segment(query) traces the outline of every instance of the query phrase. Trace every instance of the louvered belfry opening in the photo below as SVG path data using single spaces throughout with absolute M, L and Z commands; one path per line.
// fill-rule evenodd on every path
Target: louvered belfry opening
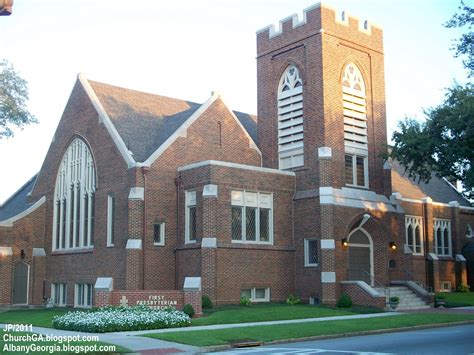
M 367 162 L 368 150 L 367 127 L 366 94 L 365 84 L 361 73 L 355 64 L 351 63 L 345 67 L 342 81 L 343 103 L 344 127 L 345 163 L 345 181 L 347 185 L 366 187 L 368 186 L 368 175 Z
M 298 70 L 295 66 L 291 65 L 284 72 L 280 80 L 278 92 L 278 143 L 279 165 L 279 169 L 288 169 L 305 165 L 304 164 L 303 121 L 303 84 Z

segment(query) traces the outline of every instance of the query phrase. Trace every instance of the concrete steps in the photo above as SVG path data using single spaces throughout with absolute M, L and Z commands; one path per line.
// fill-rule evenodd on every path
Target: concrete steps
M 407 287 L 403 286 L 392 286 L 388 288 L 390 293 L 386 295 L 387 299 L 387 304 L 389 301 L 389 297 L 393 297 L 395 296 L 399 297 L 400 301 L 398 306 L 396 309 L 397 311 L 401 310 L 424 309 L 428 309 L 432 307 L 426 304 L 426 302 L 416 294 Z M 385 288 L 375 288 L 380 294 L 385 294 Z

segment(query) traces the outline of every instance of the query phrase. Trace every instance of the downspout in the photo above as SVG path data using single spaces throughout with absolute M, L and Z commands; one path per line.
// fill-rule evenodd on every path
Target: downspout
M 179 200 L 180 195 L 181 175 L 181 173 L 178 173 L 178 176 L 174 180 L 176 187 L 176 245 L 178 246 L 179 233 L 180 219 L 180 213 L 179 215 L 180 209 L 180 198 Z M 178 289 L 178 264 L 177 247 L 175 247 L 174 251 L 175 273 L 175 278 L 174 282 L 175 286 L 175 289 Z
M 146 234 L 146 215 L 147 211 L 146 200 L 146 174 L 148 173 L 149 169 L 150 168 L 144 167 L 141 168 L 143 180 L 143 187 L 144 191 L 143 200 L 143 206 L 142 227 L 142 281 L 142 290 L 146 289 L 145 288 L 145 256 Z

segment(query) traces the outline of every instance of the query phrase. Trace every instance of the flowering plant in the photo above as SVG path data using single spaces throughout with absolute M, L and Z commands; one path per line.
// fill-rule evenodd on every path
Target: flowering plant
M 156 310 L 142 305 L 132 307 L 118 307 L 108 306 L 89 311 L 72 311 L 60 316 L 55 316 L 52 322 L 54 328 L 58 329 L 88 332 L 95 332 L 100 333 L 121 331 L 142 330 L 168 328 L 189 326 L 191 324 L 190 317 L 183 312 L 173 309 Z

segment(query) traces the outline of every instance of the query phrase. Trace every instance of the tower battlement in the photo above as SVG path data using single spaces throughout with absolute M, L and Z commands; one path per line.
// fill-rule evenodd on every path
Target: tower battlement
M 287 42 L 290 43 L 308 36 L 324 32 L 342 38 L 347 38 L 359 43 L 363 43 L 370 48 L 379 51 L 383 51 L 382 40 L 382 29 L 374 23 L 367 20 L 363 20 L 344 11 L 340 11 L 328 5 L 322 3 L 318 3 L 303 10 L 303 14 L 302 18 L 297 14 L 293 14 L 280 20 L 278 26 L 271 24 L 257 31 L 257 54 L 261 55 L 270 50 L 276 45 L 280 48 Z

